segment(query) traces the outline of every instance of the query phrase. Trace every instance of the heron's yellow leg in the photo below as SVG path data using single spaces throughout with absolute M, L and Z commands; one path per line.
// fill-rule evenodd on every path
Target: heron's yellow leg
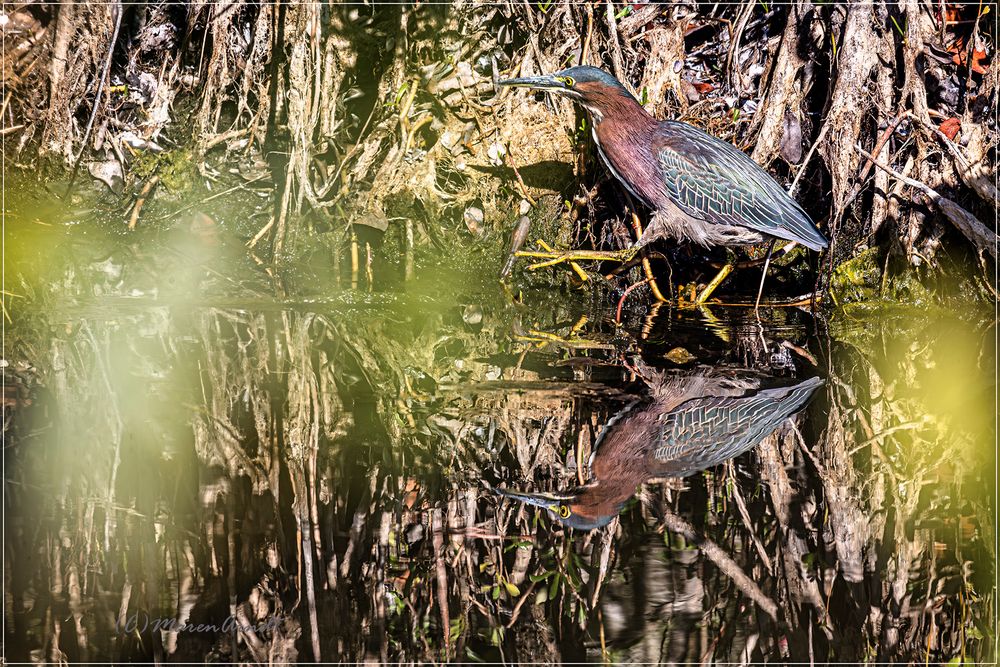
M 704 304 L 714 291 L 732 271 L 733 267 L 731 263 L 728 263 L 722 267 L 718 273 L 705 287 L 695 300 L 695 304 Z

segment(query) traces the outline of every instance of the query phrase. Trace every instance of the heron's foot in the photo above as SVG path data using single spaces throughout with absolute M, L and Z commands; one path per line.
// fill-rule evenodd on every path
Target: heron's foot
M 712 294 L 717 288 L 733 270 L 733 265 L 730 263 L 726 263 L 717 274 L 694 299 L 694 305 L 701 305 L 705 304 Z
M 528 270 L 534 270 L 566 262 L 585 261 L 589 260 L 596 261 L 613 261 L 625 263 L 631 260 L 638 252 L 638 248 L 629 248 L 619 251 L 576 250 L 560 251 L 519 251 L 515 254 L 519 257 L 526 257 L 545 260 L 527 266 Z

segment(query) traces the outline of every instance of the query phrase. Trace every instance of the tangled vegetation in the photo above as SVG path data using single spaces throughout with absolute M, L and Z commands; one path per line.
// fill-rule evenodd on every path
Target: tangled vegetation
M 6 446 L 5 650 L 9 659 L 41 662 L 175 660 L 279 664 L 300 660 L 380 661 L 983 662 L 996 658 L 992 373 L 996 250 L 996 12 L 988 5 L 920 2 L 566 3 L 75 3 L 5 5 L 2 125 L 11 241 L 5 275 L 4 435 Z M 602 66 L 627 84 L 656 117 L 686 120 L 746 150 L 791 190 L 833 242 L 820 257 L 798 249 L 776 260 L 771 290 L 822 299 L 820 311 L 774 308 L 761 320 L 655 303 L 608 312 L 625 289 L 653 273 L 667 299 L 710 277 L 723 254 L 666 246 L 618 270 L 585 262 L 535 270 L 515 261 L 508 291 L 496 285 L 506 254 L 520 247 L 627 248 L 644 217 L 594 159 L 585 117 L 569 104 L 500 91 L 497 78 L 544 73 L 582 62 Z M 644 390 L 632 373 L 639 360 L 675 371 L 705 364 L 824 376 L 815 406 L 748 455 L 686 480 L 652 480 L 609 526 L 585 535 L 492 495 L 495 486 L 559 490 L 580 482 L 602 425 Z M 236 631 L 190 631 L 227 617 Z M 757 248 L 737 262 L 757 279 Z M 162 629 L 129 619 L 169 619 Z
M 4 14 L 5 150 L 23 178 L 45 165 L 85 170 L 114 188 L 133 228 L 144 205 L 196 186 L 230 204 L 251 189 L 268 200 L 233 227 L 275 264 L 316 244 L 319 231 L 346 277 L 366 247 L 390 242 L 384 253 L 396 259 L 429 242 L 447 246 L 486 234 L 498 247 L 515 224 L 519 199 L 527 202 L 534 229 L 550 242 L 581 247 L 622 247 L 632 240 L 629 204 L 588 154 L 585 122 L 566 101 L 550 107 L 494 87 L 498 75 L 544 73 L 582 62 L 604 67 L 630 86 L 655 116 L 683 119 L 743 148 L 787 185 L 834 243 L 819 265 L 819 279 L 779 268 L 787 291 L 825 291 L 836 266 L 874 247 L 877 270 L 869 283 L 887 301 L 905 295 L 891 289 L 895 277 L 911 273 L 938 297 L 950 296 L 959 275 L 963 297 L 995 298 L 991 277 L 995 259 L 997 73 L 994 19 L 989 5 L 929 4 L 914 0 L 847 5 L 801 1 L 790 3 L 619 5 L 612 3 L 291 4 L 237 2 L 176 4 L 24 4 Z M 650 258 L 659 277 L 704 280 L 705 263 L 666 248 Z M 182 162 L 198 171 L 188 176 L 170 167 Z

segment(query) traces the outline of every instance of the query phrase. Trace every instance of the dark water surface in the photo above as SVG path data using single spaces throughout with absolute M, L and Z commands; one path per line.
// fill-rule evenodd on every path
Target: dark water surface
M 804 308 L 766 309 L 758 322 L 746 308 L 635 307 L 614 325 L 616 295 L 547 286 L 544 275 L 498 284 L 500 258 L 479 247 L 418 256 L 412 280 L 376 263 L 370 288 L 362 264 L 356 288 L 344 266 L 338 280 L 321 250 L 278 277 L 211 219 L 189 212 L 127 237 L 87 216 L 24 199 L 7 210 L 6 250 L 4 653 L 9 661 L 373 661 L 819 662 L 993 660 L 995 554 L 994 333 L 986 316 L 925 310 L 856 308 L 813 315 Z M 493 490 L 553 494 L 534 508 Z M 569 493 L 589 480 L 587 496 Z

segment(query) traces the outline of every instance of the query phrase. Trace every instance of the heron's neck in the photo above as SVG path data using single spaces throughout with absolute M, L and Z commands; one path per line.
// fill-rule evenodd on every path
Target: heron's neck
M 622 478 L 602 480 L 596 480 L 587 485 L 574 500 L 574 511 L 579 515 L 590 520 L 595 520 L 610 517 L 616 515 L 630 498 L 634 495 L 639 484 L 645 481 L 641 476 L 635 477 L 627 476 Z
M 658 174 L 648 168 L 656 164 L 651 148 L 659 123 L 626 91 L 601 95 L 597 100 L 588 100 L 587 108 L 592 121 L 593 135 L 602 160 L 611 172 L 641 203 L 655 208 L 659 198 L 659 191 L 662 187 L 657 178 Z
M 605 92 L 592 96 L 581 103 L 590 115 L 595 131 L 599 141 L 611 130 L 628 135 L 635 134 L 643 134 L 655 130 L 659 122 L 626 90 Z

